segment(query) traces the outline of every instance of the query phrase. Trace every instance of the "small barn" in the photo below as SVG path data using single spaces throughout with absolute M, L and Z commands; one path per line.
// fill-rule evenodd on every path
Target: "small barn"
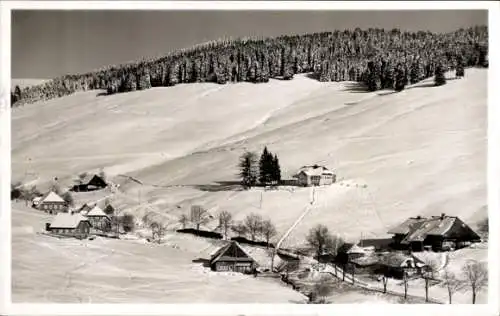
M 99 190 L 103 189 L 107 187 L 107 184 L 103 177 L 99 175 L 94 174 L 90 174 L 85 176 L 85 178 L 81 180 L 81 183 L 73 186 L 72 191 L 79 192 L 83 192 Z
M 62 212 L 67 212 L 68 206 L 67 202 L 64 199 L 54 192 L 50 191 L 38 200 L 33 202 L 33 204 L 37 209 L 42 210 L 48 213 L 52 214 L 56 214 Z
M 420 217 L 410 218 L 401 224 L 391 229 L 388 233 L 393 234 L 393 243 L 396 248 L 403 249 L 408 249 L 412 251 L 421 251 L 427 248 L 437 251 L 445 251 L 457 249 L 465 247 L 472 243 L 481 241 L 480 236 L 461 220 L 458 217 L 441 214 L 441 216 L 433 216 L 429 218 Z
M 96 205 L 92 209 L 88 211 L 84 214 L 83 213 L 81 214 L 86 216 L 89 221 L 92 227 L 92 231 L 102 232 L 106 232 L 110 230 L 111 226 L 111 221 L 110 217 L 106 214 L 104 212 L 100 207 Z
M 329 185 L 336 182 L 336 175 L 330 170 L 324 166 L 315 165 L 311 166 L 304 166 L 300 168 L 298 172 L 294 176 L 297 180 L 298 185 L 303 186 L 316 186 Z
M 406 272 L 406 275 L 411 276 L 422 272 L 422 269 L 425 265 L 421 261 L 414 257 L 406 255 L 402 253 L 389 253 L 380 257 L 379 263 L 380 268 L 385 275 L 395 278 L 402 279 Z
M 80 214 L 66 213 L 58 213 L 52 222 L 52 223 L 46 225 L 46 230 L 52 234 L 78 238 L 81 239 L 87 238 L 90 233 L 91 224 L 89 220 L 84 216 Z
M 211 258 L 209 263 L 212 270 L 220 272 L 223 271 L 228 271 L 245 273 L 249 273 L 253 271 L 257 266 L 256 262 L 236 241 L 232 241 L 227 244 L 219 249 Z

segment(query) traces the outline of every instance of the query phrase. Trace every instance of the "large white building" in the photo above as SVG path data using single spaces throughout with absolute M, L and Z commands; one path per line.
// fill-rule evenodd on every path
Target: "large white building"
M 302 166 L 294 177 L 297 179 L 299 185 L 306 186 L 313 186 L 330 185 L 336 181 L 336 177 L 334 173 L 330 170 L 324 166 L 315 165 L 311 166 Z

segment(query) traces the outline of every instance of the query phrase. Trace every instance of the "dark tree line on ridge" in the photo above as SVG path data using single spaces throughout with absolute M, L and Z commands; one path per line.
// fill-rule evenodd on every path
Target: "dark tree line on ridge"
M 171 86 L 182 83 L 211 82 L 222 84 L 230 82 L 251 82 L 255 83 L 268 82 L 270 78 L 289 80 L 297 73 L 311 73 L 320 81 L 355 81 L 364 83 L 371 91 L 387 88 L 401 90 L 407 83 L 415 83 L 423 79 L 434 76 L 437 69 L 450 70 L 459 67 L 488 66 L 488 27 L 483 25 L 442 34 L 423 31 L 413 32 L 403 32 L 398 29 L 388 30 L 372 28 L 365 30 L 360 29 L 268 38 L 228 40 L 215 41 L 188 49 L 175 51 L 159 59 L 139 61 L 135 63 L 107 67 L 90 73 L 63 76 L 39 85 L 17 89 L 11 93 L 11 101 L 18 104 L 29 103 L 68 95 L 77 91 L 104 89 L 109 94 L 140 90 L 162 86 Z

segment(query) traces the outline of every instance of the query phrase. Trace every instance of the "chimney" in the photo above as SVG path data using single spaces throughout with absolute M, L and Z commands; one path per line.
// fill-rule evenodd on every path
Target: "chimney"
M 443 220 L 445 216 L 445 213 L 441 213 L 441 220 Z

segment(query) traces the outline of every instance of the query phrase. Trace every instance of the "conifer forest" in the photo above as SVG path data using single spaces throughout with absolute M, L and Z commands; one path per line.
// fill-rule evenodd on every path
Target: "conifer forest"
M 488 26 L 477 26 L 472 28 L 462 29 L 449 33 L 433 33 L 424 31 L 412 32 L 403 32 L 397 29 L 388 30 L 372 28 L 365 30 L 360 29 L 287 36 L 216 41 L 173 52 L 159 59 L 138 61 L 133 63 L 109 67 L 83 74 L 71 74 L 56 78 L 39 85 L 22 88 L 16 87 L 11 93 L 12 104 L 17 105 L 55 98 L 71 94 L 78 91 L 97 90 L 106 90 L 107 95 L 164 86 L 172 86 L 185 83 L 212 82 L 223 84 L 234 82 L 264 83 L 272 79 L 291 80 L 295 74 L 310 73 L 312 77 L 322 82 L 335 81 L 354 81 L 362 83 L 370 91 L 385 89 L 403 90 L 406 84 L 412 84 L 436 75 L 436 70 L 445 71 L 460 68 L 477 66 L 488 67 Z

